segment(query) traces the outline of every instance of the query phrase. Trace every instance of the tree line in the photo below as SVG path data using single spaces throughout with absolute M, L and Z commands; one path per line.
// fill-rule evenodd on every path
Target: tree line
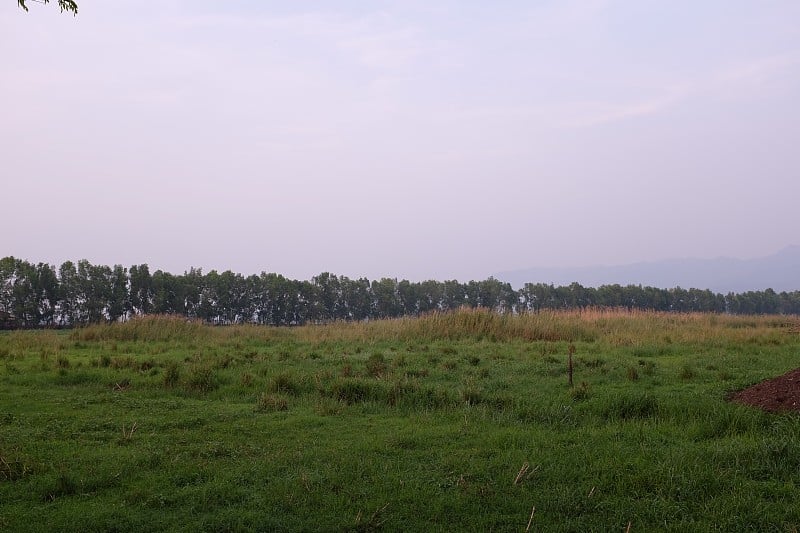
M 205 273 L 193 268 L 179 276 L 159 270 L 151 273 L 147 263 L 130 267 L 95 265 L 86 260 L 65 262 L 59 267 L 43 263 L 34 264 L 12 257 L 0 258 L 0 327 L 70 327 L 105 321 L 118 321 L 145 314 L 174 314 L 218 324 L 249 323 L 272 325 L 298 325 L 342 320 L 353 321 L 411 316 L 466 307 L 480 307 L 514 313 L 601 307 L 680 312 L 707 312 L 741 314 L 800 314 L 800 291 L 777 293 L 771 289 L 724 295 L 707 290 L 675 288 L 665 289 L 636 285 L 606 285 L 594 288 L 574 283 L 567 286 L 527 283 L 521 290 L 514 290 L 511 285 L 493 278 L 463 283 L 455 280 L 412 282 L 388 277 L 378 280 L 354 279 L 325 272 L 304 281 L 290 279 L 275 273 L 245 276 L 230 271 Z

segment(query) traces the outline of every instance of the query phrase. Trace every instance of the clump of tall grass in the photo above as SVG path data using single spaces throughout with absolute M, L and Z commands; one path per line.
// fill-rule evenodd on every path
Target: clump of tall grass
M 623 420 L 652 418 L 657 415 L 659 411 L 659 407 L 657 399 L 652 395 L 644 393 L 645 394 L 624 394 L 616 397 L 610 400 L 603 409 L 603 416 L 609 420 L 619 419 Z
M 150 342 L 157 341 L 182 340 L 187 341 L 212 335 L 213 328 L 204 325 L 200 322 L 189 320 L 185 317 L 166 315 L 145 315 L 147 316 L 136 317 L 123 323 L 95 324 L 73 330 L 70 335 L 71 340 L 90 341 L 102 340 Z
M 239 349 L 247 344 L 279 342 L 287 343 L 286 357 L 292 354 L 296 342 L 400 340 L 411 343 L 468 340 L 504 341 L 585 342 L 601 341 L 611 346 L 630 347 L 636 357 L 668 355 L 672 352 L 671 343 L 714 342 L 727 345 L 734 344 L 776 345 L 785 343 L 787 337 L 800 329 L 800 317 L 763 317 L 718 315 L 699 313 L 674 313 L 618 309 L 592 308 L 564 311 L 543 311 L 535 313 L 499 313 L 483 308 L 463 308 L 455 311 L 436 312 L 416 318 L 411 317 L 363 322 L 339 322 L 290 328 L 239 325 L 227 327 L 215 327 L 181 317 L 158 315 L 138 317 L 123 323 L 99 324 L 73 330 L 69 338 L 76 343 L 99 340 L 116 341 L 195 341 L 199 339 Z M 45 344 L 56 350 L 63 342 L 55 333 L 33 336 L 20 332 L 9 337 L 10 351 L 19 352 L 40 347 Z
M 696 373 L 693 367 L 688 364 L 684 364 L 680 370 L 679 377 L 684 380 L 690 380 L 695 377 Z
M 258 396 L 258 398 L 256 403 L 255 410 L 259 412 L 275 412 L 288 410 L 288 400 L 282 395 L 273 393 L 265 392 Z
M 382 382 L 357 378 L 337 378 L 330 383 L 325 391 L 327 395 L 337 400 L 346 404 L 353 404 L 370 401 L 377 401 L 383 403 L 387 396 L 386 387 Z
M 579 385 L 570 389 L 570 397 L 575 401 L 584 401 L 590 397 L 590 385 L 586 381 L 582 381 Z
M 283 372 L 273 376 L 269 383 L 268 388 L 270 392 L 296 396 L 300 395 L 303 389 L 303 381 L 300 377 L 288 372 Z
M 218 383 L 212 367 L 207 364 L 201 364 L 196 365 L 190 369 L 186 382 L 186 388 L 191 391 L 202 392 L 208 392 L 214 390 L 218 385 Z
M 548 312 L 516 315 L 497 313 L 483 308 L 471 309 L 464 308 L 454 312 L 434 313 L 422 317 L 416 320 L 401 319 L 402 337 L 408 339 L 436 340 L 440 339 L 453 340 L 465 339 L 474 340 L 505 341 L 516 339 L 531 341 L 560 341 L 593 340 L 595 336 L 589 328 L 580 320 L 573 316 L 560 316 L 556 313 Z
M 33 466 L 29 463 L 27 459 L 15 453 L 9 453 L 0 449 L 0 481 L 16 481 L 33 473 Z
M 180 379 L 180 373 L 178 363 L 174 361 L 170 361 L 166 366 L 164 372 L 163 380 L 163 384 L 165 388 L 174 388 L 178 383 Z
M 383 355 L 379 353 L 375 353 L 370 355 L 366 362 L 366 367 L 367 373 L 373 377 L 378 378 L 382 377 L 386 374 L 388 366 Z

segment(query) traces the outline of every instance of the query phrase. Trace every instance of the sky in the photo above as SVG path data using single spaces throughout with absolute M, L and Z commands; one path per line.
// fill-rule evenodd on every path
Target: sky
M 27 14 L 8 0 L 0 6 L 0 255 L 54 264 L 82 259 L 101 264 L 145 264 L 177 274 L 194 267 L 244 273 L 276 272 L 300 280 L 328 271 L 349 277 L 470 280 L 525 267 L 611 265 L 670 258 L 759 257 L 800 242 L 800 104 L 800 1 L 713 0 L 399 1 L 284 2 L 244 0 L 78 1 L 79 15 L 61 14 L 56 4 L 30 3 Z

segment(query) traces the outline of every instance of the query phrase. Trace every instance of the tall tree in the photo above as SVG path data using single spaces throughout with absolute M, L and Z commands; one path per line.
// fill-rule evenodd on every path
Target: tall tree
M 80 295 L 80 289 L 78 281 L 77 269 L 74 263 L 70 261 L 66 261 L 59 267 L 60 300 L 59 309 L 57 314 L 59 326 L 74 326 L 83 323 L 82 308 L 82 301 Z
M 129 292 L 131 311 L 136 314 L 141 315 L 151 313 L 153 293 L 152 280 L 147 264 L 132 265 L 129 270 L 129 277 L 130 287 Z
M 125 319 L 131 310 L 131 303 L 129 295 L 128 282 L 128 273 L 126 269 L 120 265 L 115 265 L 110 275 L 110 287 L 107 313 L 109 321 L 115 321 L 121 318 Z
M 42 325 L 51 326 L 55 324 L 55 317 L 60 298 L 60 284 L 54 267 L 45 263 L 39 263 L 36 267 L 36 284 L 38 293 L 37 295 L 39 311 L 39 318 Z

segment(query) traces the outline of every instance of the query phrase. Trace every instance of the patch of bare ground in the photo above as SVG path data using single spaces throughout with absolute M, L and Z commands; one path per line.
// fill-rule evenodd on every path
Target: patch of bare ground
M 800 367 L 777 377 L 763 381 L 748 388 L 731 394 L 729 400 L 738 403 L 753 406 L 770 412 L 787 411 L 793 411 L 800 412 Z

